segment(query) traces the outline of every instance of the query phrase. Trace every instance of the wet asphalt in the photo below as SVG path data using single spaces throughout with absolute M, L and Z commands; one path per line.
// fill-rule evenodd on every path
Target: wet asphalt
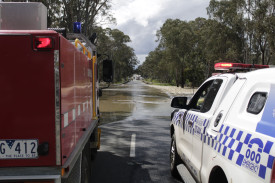
M 103 95 L 100 99 L 101 125 L 101 147 L 97 154 L 96 158 L 93 163 L 92 172 L 92 183 L 145 183 L 149 182 L 166 183 L 177 183 L 181 182 L 170 175 L 169 161 L 170 137 L 169 127 L 170 121 L 170 115 L 173 109 L 170 106 L 171 97 L 157 89 L 150 87 L 138 80 L 135 80 L 123 85 L 112 86 L 111 88 L 103 90 Z

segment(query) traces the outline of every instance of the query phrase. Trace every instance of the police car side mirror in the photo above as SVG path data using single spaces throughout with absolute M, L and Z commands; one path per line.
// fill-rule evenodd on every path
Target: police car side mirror
M 186 105 L 187 101 L 187 97 L 174 97 L 171 102 L 171 107 L 176 108 L 182 109 L 186 109 L 187 107 L 187 103 Z
M 113 80 L 113 64 L 112 60 L 106 59 L 108 60 L 103 60 L 103 81 L 106 82 L 112 82 Z

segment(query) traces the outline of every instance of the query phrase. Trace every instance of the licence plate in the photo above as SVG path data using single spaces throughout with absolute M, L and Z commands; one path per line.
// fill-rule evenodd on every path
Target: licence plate
M 38 158 L 38 154 L 37 150 L 38 146 L 38 140 L 22 140 L 14 139 L 10 139 L 8 140 L 0 140 L 0 159 L 31 159 Z

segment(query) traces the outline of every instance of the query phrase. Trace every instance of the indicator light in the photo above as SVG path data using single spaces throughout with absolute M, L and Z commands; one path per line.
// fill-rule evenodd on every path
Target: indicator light
M 53 39 L 50 37 L 35 37 L 34 40 L 34 45 L 33 45 L 35 50 L 42 50 L 53 49 Z

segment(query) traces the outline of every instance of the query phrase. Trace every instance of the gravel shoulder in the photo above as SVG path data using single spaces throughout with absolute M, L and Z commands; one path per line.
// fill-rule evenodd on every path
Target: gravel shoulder
M 197 90 L 197 88 L 184 88 L 173 86 L 166 86 L 152 85 L 148 84 L 148 86 L 162 90 L 162 91 L 171 97 L 178 96 L 192 96 Z

